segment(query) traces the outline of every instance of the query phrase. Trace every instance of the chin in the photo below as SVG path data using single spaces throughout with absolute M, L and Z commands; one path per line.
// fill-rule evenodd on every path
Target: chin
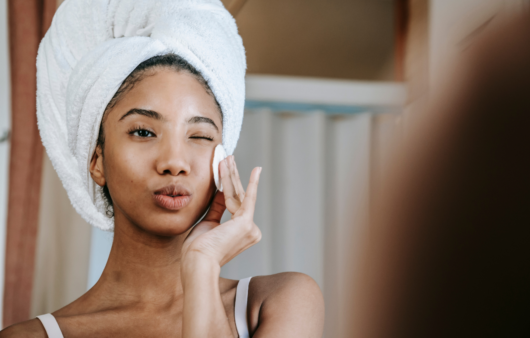
M 145 231 L 154 235 L 172 237 L 181 235 L 187 232 L 197 221 L 202 215 L 202 213 L 195 213 L 181 212 L 185 210 L 182 210 L 176 213 L 161 212 L 157 210 L 157 211 L 149 213 L 148 219 L 137 223 L 136 224 Z
M 163 218 L 155 221 L 151 220 L 148 227 L 142 227 L 145 231 L 154 235 L 172 237 L 181 235 L 187 232 L 194 225 L 195 221 L 189 218 L 185 219 L 181 217 L 171 217 L 168 221 L 167 217 L 163 217 Z

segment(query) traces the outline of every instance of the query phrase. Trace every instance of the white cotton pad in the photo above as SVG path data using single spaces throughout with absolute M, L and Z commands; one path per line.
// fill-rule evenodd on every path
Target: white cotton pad
M 227 157 L 226 151 L 225 150 L 222 144 L 220 144 L 216 146 L 214 153 L 214 157 L 212 165 L 213 168 L 214 178 L 215 183 L 218 190 L 222 192 L 223 190 L 220 178 L 219 171 L 219 165 L 221 161 Z

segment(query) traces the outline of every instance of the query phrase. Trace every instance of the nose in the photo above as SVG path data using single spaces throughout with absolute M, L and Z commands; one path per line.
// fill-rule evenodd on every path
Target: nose
M 156 169 L 159 175 L 170 175 L 175 176 L 182 175 L 187 176 L 190 172 L 190 166 L 183 142 L 179 141 L 177 137 L 167 137 L 162 140 L 159 150 L 159 154 L 156 163 Z

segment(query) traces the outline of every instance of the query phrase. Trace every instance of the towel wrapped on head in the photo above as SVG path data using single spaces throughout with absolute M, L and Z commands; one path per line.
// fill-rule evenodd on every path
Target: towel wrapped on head
M 58 9 L 51 26 L 40 45 L 37 60 L 37 115 L 40 134 L 49 157 L 62 182 L 75 209 L 87 222 L 104 230 L 113 230 L 114 220 L 108 217 L 103 193 L 90 177 L 89 164 L 96 146 L 102 116 L 107 105 L 127 76 L 142 62 L 154 56 L 172 53 L 180 56 L 198 70 L 207 82 L 220 106 L 223 116 L 223 145 L 227 154 L 232 154 L 238 141 L 243 116 L 245 91 L 244 80 L 246 67 L 245 52 L 234 19 L 219 0 L 66 0 Z

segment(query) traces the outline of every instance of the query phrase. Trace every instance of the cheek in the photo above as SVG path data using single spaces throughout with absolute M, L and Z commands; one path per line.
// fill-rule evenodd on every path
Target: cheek
M 215 189 L 215 183 L 213 177 L 213 173 L 211 161 L 212 161 L 210 154 L 205 154 L 202 156 L 197 156 L 193 163 L 192 170 L 196 186 L 197 191 L 200 191 L 202 194 L 207 193 L 213 193 Z
M 118 143 L 115 147 L 111 148 L 109 152 L 105 154 L 105 172 L 108 186 L 115 203 L 125 206 L 124 204 L 133 204 L 142 194 L 146 187 L 146 180 L 149 174 L 150 163 L 153 161 L 149 157 L 149 153 L 144 153 L 139 151 L 133 147 L 121 146 Z

